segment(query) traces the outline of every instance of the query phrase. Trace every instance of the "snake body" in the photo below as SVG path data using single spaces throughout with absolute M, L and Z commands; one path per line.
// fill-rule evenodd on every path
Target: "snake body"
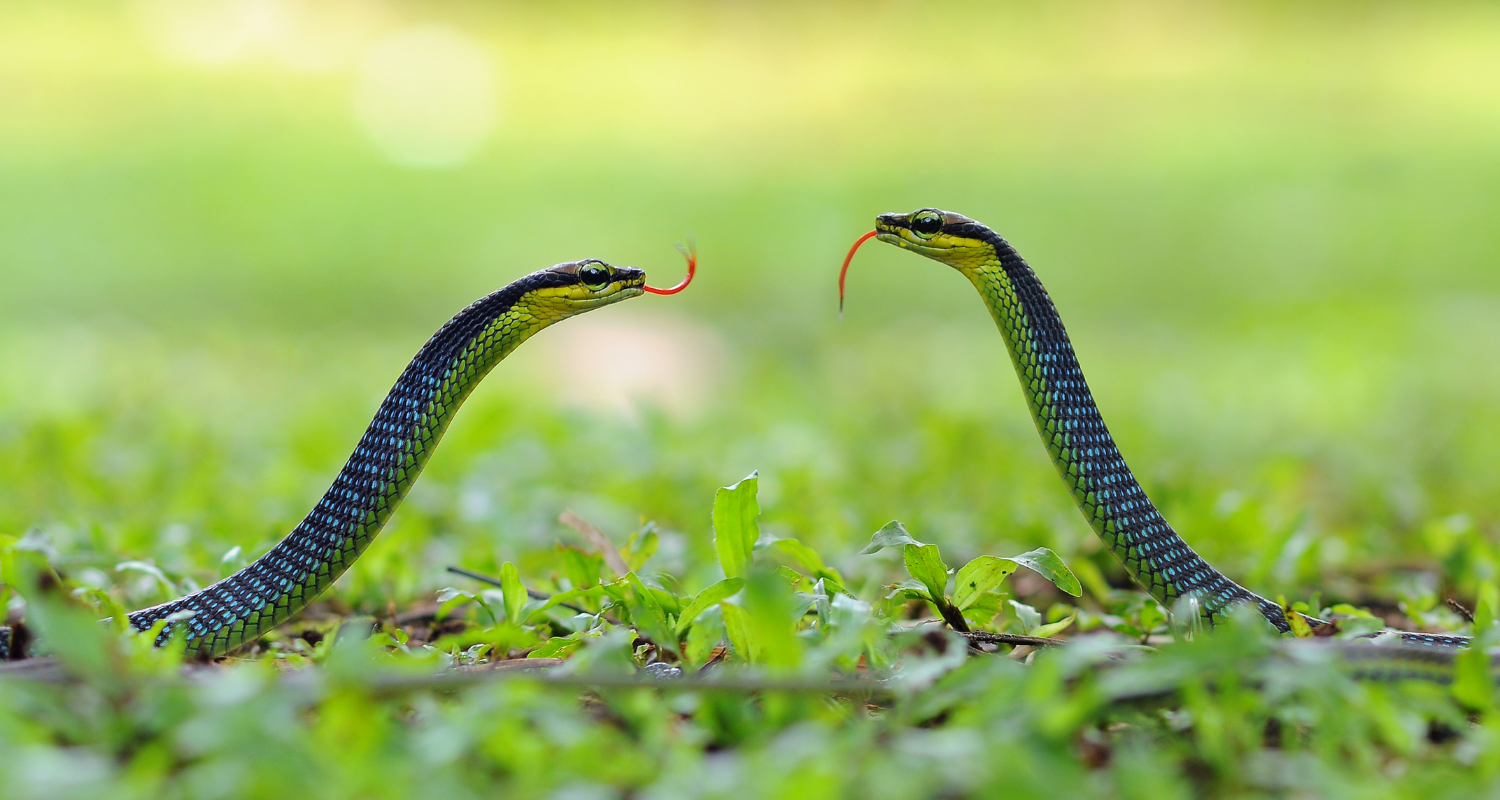
M 962 215 L 929 208 L 903 214 L 880 214 L 873 237 L 955 267 L 975 286 L 1000 330 L 1041 439 L 1085 520 L 1137 583 L 1169 609 L 1197 605 L 1196 613 L 1213 623 L 1221 621 L 1234 607 L 1250 604 L 1282 633 L 1292 629 L 1283 607 L 1238 585 L 1199 556 L 1162 516 L 1140 485 L 1116 445 L 1098 409 L 1079 364 L 1059 313 L 1035 272 L 1007 241 L 984 225 Z M 1468 637 L 1402 632 L 1401 639 L 1408 644 L 1455 647 L 1467 645 Z M 1311 627 L 1323 621 L 1305 617 Z
M 640 295 L 646 290 L 643 271 L 590 260 L 561 264 L 524 277 L 473 303 L 444 324 L 422 347 L 392 387 L 334 483 L 301 522 L 265 555 L 223 580 L 178 599 L 129 614 L 129 623 L 142 632 L 167 619 L 156 641 L 163 644 L 181 627 L 190 654 L 215 657 L 250 641 L 296 614 L 332 584 L 371 543 L 415 482 L 462 403 L 487 373 L 524 341 L 545 327 L 574 315 Z

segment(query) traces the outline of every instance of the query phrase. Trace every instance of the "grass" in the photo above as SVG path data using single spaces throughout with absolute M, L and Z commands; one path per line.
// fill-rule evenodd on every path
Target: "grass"
M 1431 687 L 1351 684 L 1329 670 L 1285 669 L 1251 631 L 1178 646 L 1128 668 L 1176 688 L 1169 700 L 1121 706 L 1081 654 L 1020 664 L 978 656 L 930 687 L 922 676 L 954 667 L 931 641 L 839 639 L 839 620 L 807 617 L 803 649 L 764 669 L 820 681 L 850 657 L 908 687 L 874 705 L 802 694 L 577 690 L 519 679 L 444 691 L 378 689 L 388 670 L 423 669 L 436 655 L 331 635 L 340 622 L 432 607 L 441 588 L 480 589 L 445 572 L 453 564 L 497 576 L 508 561 L 528 587 L 558 590 L 568 578 L 559 544 L 586 545 L 557 515 L 571 507 L 620 544 L 653 521 L 659 547 L 639 571 L 686 599 L 724 578 L 709 513 L 716 490 L 759 470 L 760 532 L 807 543 L 880 618 L 883 586 L 901 578 L 901 559 L 857 552 L 891 518 L 941 548 L 949 565 L 1050 547 L 1085 580 L 1077 602 L 1022 571 L 1004 591 L 1057 620 L 1081 607 L 1080 626 L 1144 625 L 1124 574 L 1087 530 L 1044 458 L 996 334 L 967 286 L 931 262 L 868 246 L 853 270 L 845 321 L 835 319 L 837 259 L 877 212 L 936 204 L 985 220 L 1020 247 L 1052 291 L 1115 436 L 1165 514 L 1209 561 L 1261 593 L 1367 607 L 1402 624 L 1460 626 L 1441 601 L 1475 602 L 1497 580 L 1500 246 L 1487 231 L 1500 206 L 1500 150 L 1495 146 L 1500 18 L 1486 5 L 1234 9 L 1168 4 L 999 8 L 965 4 L 743 8 L 574 6 L 547 11 L 460 4 L 299 10 L 246 41 L 215 39 L 167 3 L 120 5 L 10 4 L 0 11 L 0 536 L 45 535 L 64 578 L 134 608 L 218 578 L 232 549 L 251 557 L 281 537 L 326 487 L 392 379 L 431 330 L 470 300 L 532 269 L 589 255 L 646 267 L 657 284 L 678 278 L 671 242 L 692 231 L 704 266 L 690 292 L 613 307 L 546 332 L 501 366 L 468 403 L 405 507 L 315 612 L 271 649 L 188 684 L 173 680 L 172 659 L 78 632 L 119 668 L 65 689 L 0 683 L 0 735 L 18 772 L 0 790 L 26 796 L 412 795 L 612 796 L 1026 794 L 1413 795 L 1484 785 L 1494 772 L 1493 715 Z M 385 158 L 349 110 L 365 46 L 396 29 L 427 21 L 455 26 L 488 49 L 499 67 L 499 124 L 473 158 L 451 170 L 404 169 Z M 507 627 L 471 605 L 444 650 L 551 638 L 564 619 Z M 635 654 L 617 635 L 578 650 L 603 671 Z M 1025 621 L 1009 605 L 993 624 L 1019 632 Z M 115 567 L 130 560 L 158 565 L 163 578 Z M 275 670 L 289 661 L 313 679 L 301 684 Z

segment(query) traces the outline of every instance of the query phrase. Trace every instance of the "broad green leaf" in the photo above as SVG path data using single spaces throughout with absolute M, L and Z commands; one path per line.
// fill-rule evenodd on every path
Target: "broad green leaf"
M 912 538 L 901 522 L 894 520 L 885 525 L 872 536 L 870 544 L 862 550 L 860 554 L 873 554 L 884 548 L 911 545 L 921 546 L 923 544 Z
M 726 602 L 720 604 L 724 625 L 734 651 L 743 660 L 751 664 L 759 664 L 762 659 L 759 644 L 755 637 L 748 612 L 742 607 Z
M 502 566 L 500 572 L 501 587 L 506 615 L 506 620 L 515 624 L 519 625 L 523 622 L 522 611 L 529 597 L 520 580 L 518 570 L 512 562 L 505 562 Z
M 785 582 L 785 585 L 790 589 L 797 590 L 805 586 L 810 588 L 811 582 L 806 576 L 786 566 L 782 566 L 775 569 L 773 573 Z
M 711 606 L 700 613 L 690 625 L 681 653 L 687 664 L 696 666 L 704 663 L 728 636 L 723 618 L 722 606 Z
M 586 588 L 599 583 L 604 561 L 602 554 L 588 552 L 576 547 L 558 543 L 556 549 L 562 560 L 564 573 L 575 588 Z
M 752 562 L 753 549 L 759 537 L 757 518 L 759 514 L 757 498 L 758 473 L 752 472 L 750 476 L 731 486 L 718 489 L 714 501 L 712 515 L 716 553 L 726 577 L 745 577 Z
M 593 586 L 576 588 L 554 594 L 549 598 L 541 603 L 536 610 L 547 610 L 565 603 L 572 604 L 580 604 L 579 601 L 590 600 L 597 600 L 606 594 L 601 586 Z
M 741 598 L 749 627 L 762 663 L 769 667 L 794 670 L 802 663 L 802 646 L 796 635 L 796 620 L 805 610 L 805 605 L 800 611 L 791 590 L 780 577 L 773 572 L 758 568 L 748 576 Z
M 970 622 L 972 626 L 981 628 L 989 625 L 1002 608 L 1004 596 L 996 592 L 988 592 L 970 600 L 970 605 L 960 610 L 964 617 Z
M 1047 638 L 1050 638 L 1063 631 L 1073 624 L 1077 616 L 1076 611 L 1067 617 L 1056 622 L 1039 625 L 1031 631 L 1030 635 Z
M 1310 638 L 1314 635 L 1305 616 L 1299 612 L 1291 611 L 1284 615 L 1295 638 Z
M 679 636 L 707 609 L 733 596 L 743 588 L 745 582 L 743 578 L 725 578 L 699 592 L 679 617 L 676 626 L 676 632 Z
M 1041 615 L 1034 607 L 1011 599 L 1010 603 L 1022 628 L 1024 634 L 1029 635 L 1041 625 Z
M 909 544 L 904 547 L 903 554 L 906 567 L 909 574 L 924 584 L 934 602 L 942 600 L 945 596 L 948 576 L 947 568 L 941 558 L 937 545 L 923 545 Z
M 1349 604 L 1341 603 L 1332 606 L 1330 610 L 1331 614 L 1336 614 L 1366 619 L 1379 619 L 1374 615 L 1364 609 L 1353 606 Z
M 1168 618 L 1163 609 L 1153 600 L 1147 599 L 1143 604 L 1140 614 L 1140 622 L 1141 628 L 1148 632 L 1153 631 L 1165 624 Z
M 566 637 L 554 637 L 540 644 L 537 648 L 527 655 L 528 658 L 566 658 L 580 648 L 584 643 L 585 636 L 592 638 L 597 638 L 597 634 L 574 634 Z
M 915 599 L 932 600 L 928 589 L 924 583 L 914 578 L 908 578 L 898 583 L 886 586 L 891 590 L 886 596 L 887 600 L 903 594 L 905 599 Z
M 631 618 L 638 631 L 660 647 L 676 650 L 678 645 L 676 634 L 669 622 L 666 614 L 658 599 L 636 574 L 632 572 L 625 577 L 631 590 L 626 597 L 626 602 L 631 614 Z
M 1051 581 L 1060 590 L 1075 597 L 1081 596 L 1081 587 L 1078 580 L 1060 558 L 1050 549 L 1042 547 L 1011 558 L 1015 562 L 1027 567 Z
M 777 539 L 773 545 L 793 559 L 809 572 L 814 579 L 823 579 L 829 591 L 845 591 L 845 583 L 841 574 L 834 568 L 827 566 L 819 554 L 815 550 L 794 538 Z
M 620 551 L 627 565 L 632 571 L 640 569 L 656 552 L 659 546 L 659 537 L 656 532 L 654 524 L 648 524 L 642 531 L 631 535 L 626 544 Z
M 439 591 L 437 597 L 439 607 L 435 615 L 436 619 L 445 619 L 455 608 L 470 602 L 477 602 L 485 611 L 491 619 L 492 624 L 498 623 L 499 619 L 487 599 L 475 593 L 449 587 Z
M 961 610 L 966 609 L 996 587 L 1017 568 L 1017 561 L 986 555 L 975 558 L 958 570 L 955 581 L 955 589 L 952 601 L 955 606 Z

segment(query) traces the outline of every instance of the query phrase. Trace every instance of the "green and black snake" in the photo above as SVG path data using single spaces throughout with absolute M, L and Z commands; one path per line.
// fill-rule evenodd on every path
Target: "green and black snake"
M 1236 606 L 1252 605 L 1283 634 L 1292 629 L 1282 606 L 1243 588 L 1207 563 L 1170 526 L 1147 496 L 1117 448 L 1097 408 L 1056 307 L 1034 271 L 1007 241 L 984 225 L 959 214 L 926 207 L 913 212 L 878 215 L 876 229 L 862 236 L 850 249 L 839 278 L 840 304 L 848 265 L 861 244 L 873 237 L 954 267 L 976 287 L 1001 332 L 1042 441 L 1089 525 L 1137 582 L 1169 609 L 1180 603 L 1196 604 L 1200 616 L 1217 623 Z M 1403 643 L 1450 648 L 1466 646 L 1470 640 L 1462 636 L 1399 632 Z M 1305 617 L 1312 628 L 1323 621 Z
M 488 371 L 534 334 L 564 319 L 650 292 L 667 295 L 683 289 L 692 279 L 697 259 L 688 252 L 688 277 L 671 290 L 647 287 L 643 270 L 591 260 L 566 263 L 532 273 L 476 301 L 448 321 L 422 347 L 392 387 L 334 483 L 300 523 L 264 555 L 232 575 L 190 595 L 128 614 L 130 625 L 145 632 L 162 620 L 169 620 L 156 641 L 165 644 L 180 625 L 190 654 L 215 657 L 251 641 L 298 612 L 329 587 L 365 550 L 409 491 L 463 402 Z

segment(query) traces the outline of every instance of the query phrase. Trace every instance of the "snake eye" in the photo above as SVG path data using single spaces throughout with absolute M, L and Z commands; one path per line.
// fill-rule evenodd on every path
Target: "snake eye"
M 920 212 L 911 219 L 910 226 L 911 230 L 922 236 L 931 236 L 940 231 L 943 225 L 943 220 L 941 216 L 933 212 Z
M 590 288 L 595 290 L 603 288 L 610 280 L 610 271 L 600 266 L 589 266 L 580 270 L 578 274 L 581 282 Z

